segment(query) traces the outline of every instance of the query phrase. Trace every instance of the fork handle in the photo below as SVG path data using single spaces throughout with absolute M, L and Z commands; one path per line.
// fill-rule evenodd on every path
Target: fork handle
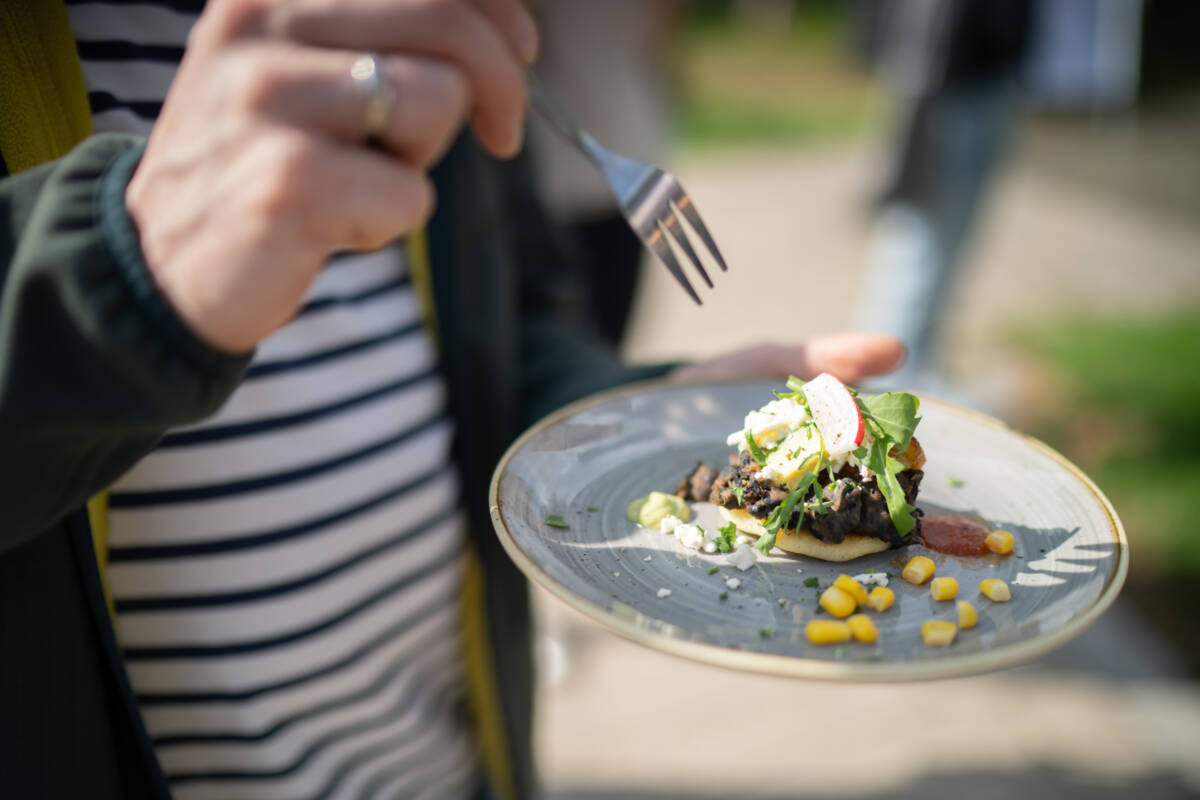
M 594 162 L 598 163 L 594 148 L 599 145 L 593 137 L 578 128 L 571 118 L 544 88 L 541 82 L 532 70 L 526 70 L 526 80 L 532 107 L 540 117 L 552 126 L 557 132 Z

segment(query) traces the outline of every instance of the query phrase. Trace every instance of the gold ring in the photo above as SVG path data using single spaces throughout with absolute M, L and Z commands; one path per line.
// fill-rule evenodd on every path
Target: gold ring
M 392 93 L 387 85 L 381 60 L 373 54 L 365 54 L 358 57 L 351 66 L 350 73 L 365 101 L 363 116 L 364 130 L 367 138 L 376 138 L 386 131 L 394 103 Z

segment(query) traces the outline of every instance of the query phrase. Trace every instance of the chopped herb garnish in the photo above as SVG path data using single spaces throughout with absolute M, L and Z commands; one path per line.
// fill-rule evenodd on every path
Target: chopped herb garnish
M 804 586 L 811 588 L 817 588 L 819 585 L 819 581 L 817 577 L 810 577 L 804 580 Z
M 818 606 L 815 610 L 816 615 L 817 614 L 821 614 L 825 613 L 824 607 Z
M 737 532 L 737 528 L 733 522 L 728 522 L 727 524 L 718 529 L 719 534 L 714 540 L 719 552 L 724 553 L 728 553 L 733 551 Z
M 734 487 L 732 491 L 738 501 L 739 505 L 743 504 L 743 499 L 745 491 L 745 486 L 740 485 Z
M 759 630 L 760 637 L 765 638 L 772 638 L 775 632 L 773 627 L 764 627 Z
M 965 482 L 963 480 L 953 477 L 947 477 L 947 485 L 952 488 L 961 488 L 965 486 Z
M 586 510 L 590 513 L 594 513 L 599 511 L 600 509 L 596 507 L 592 506 L 588 506 Z
M 567 529 L 570 527 L 561 515 L 551 514 L 545 520 L 545 524 L 556 528 Z
M 717 573 L 719 570 L 719 566 L 715 565 L 709 568 L 707 574 L 711 575 Z
M 719 596 L 719 599 L 723 601 L 727 599 L 729 595 L 727 591 L 722 591 Z
M 879 572 L 880 571 L 874 568 L 867 568 L 864 570 L 864 574 L 874 574 Z
M 754 461 L 760 466 L 765 465 L 767 459 L 766 455 L 748 430 L 745 434 L 745 439 L 747 446 L 749 452 Z

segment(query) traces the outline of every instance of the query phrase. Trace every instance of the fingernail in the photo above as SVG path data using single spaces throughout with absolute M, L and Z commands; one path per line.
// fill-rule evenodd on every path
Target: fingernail
M 536 60 L 539 48 L 539 33 L 531 15 L 522 10 L 517 16 L 514 33 L 519 56 L 527 66 Z

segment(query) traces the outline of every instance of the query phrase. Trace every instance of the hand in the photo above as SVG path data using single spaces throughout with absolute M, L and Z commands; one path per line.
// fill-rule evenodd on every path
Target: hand
M 862 332 L 853 332 L 822 336 L 796 346 L 763 345 L 675 369 L 668 377 L 679 382 L 693 382 L 742 378 L 784 378 L 791 375 L 807 380 L 827 371 L 849 385 L 866 377 L 885 374 L 899 367 L 905 357 L 905 348 L 901 342 L 887 335 Z
M 293 316 L 312 278 L 335 248 L 375 249 L 419 226 L 431 212 L 434 192 L 424 171 L 446 150 L 468 117 L 480 144 L 500 158 L 520 148 L 525 102 L 524 66 L 537 54 L 536 28 L 519 0 L 212 0 L 189 36 L 188 48 L 126 195 L 126 207 L 138 230 L 147 263 L 161 290 L 193 331 L 213 347 L 231 353 L 244 353 Z M 395 101 L 386 128 L 376 137 L 379 147 L 366 146 L 365 98 L 349 74 L 352 63 L 364 53 L 376 53 Z

